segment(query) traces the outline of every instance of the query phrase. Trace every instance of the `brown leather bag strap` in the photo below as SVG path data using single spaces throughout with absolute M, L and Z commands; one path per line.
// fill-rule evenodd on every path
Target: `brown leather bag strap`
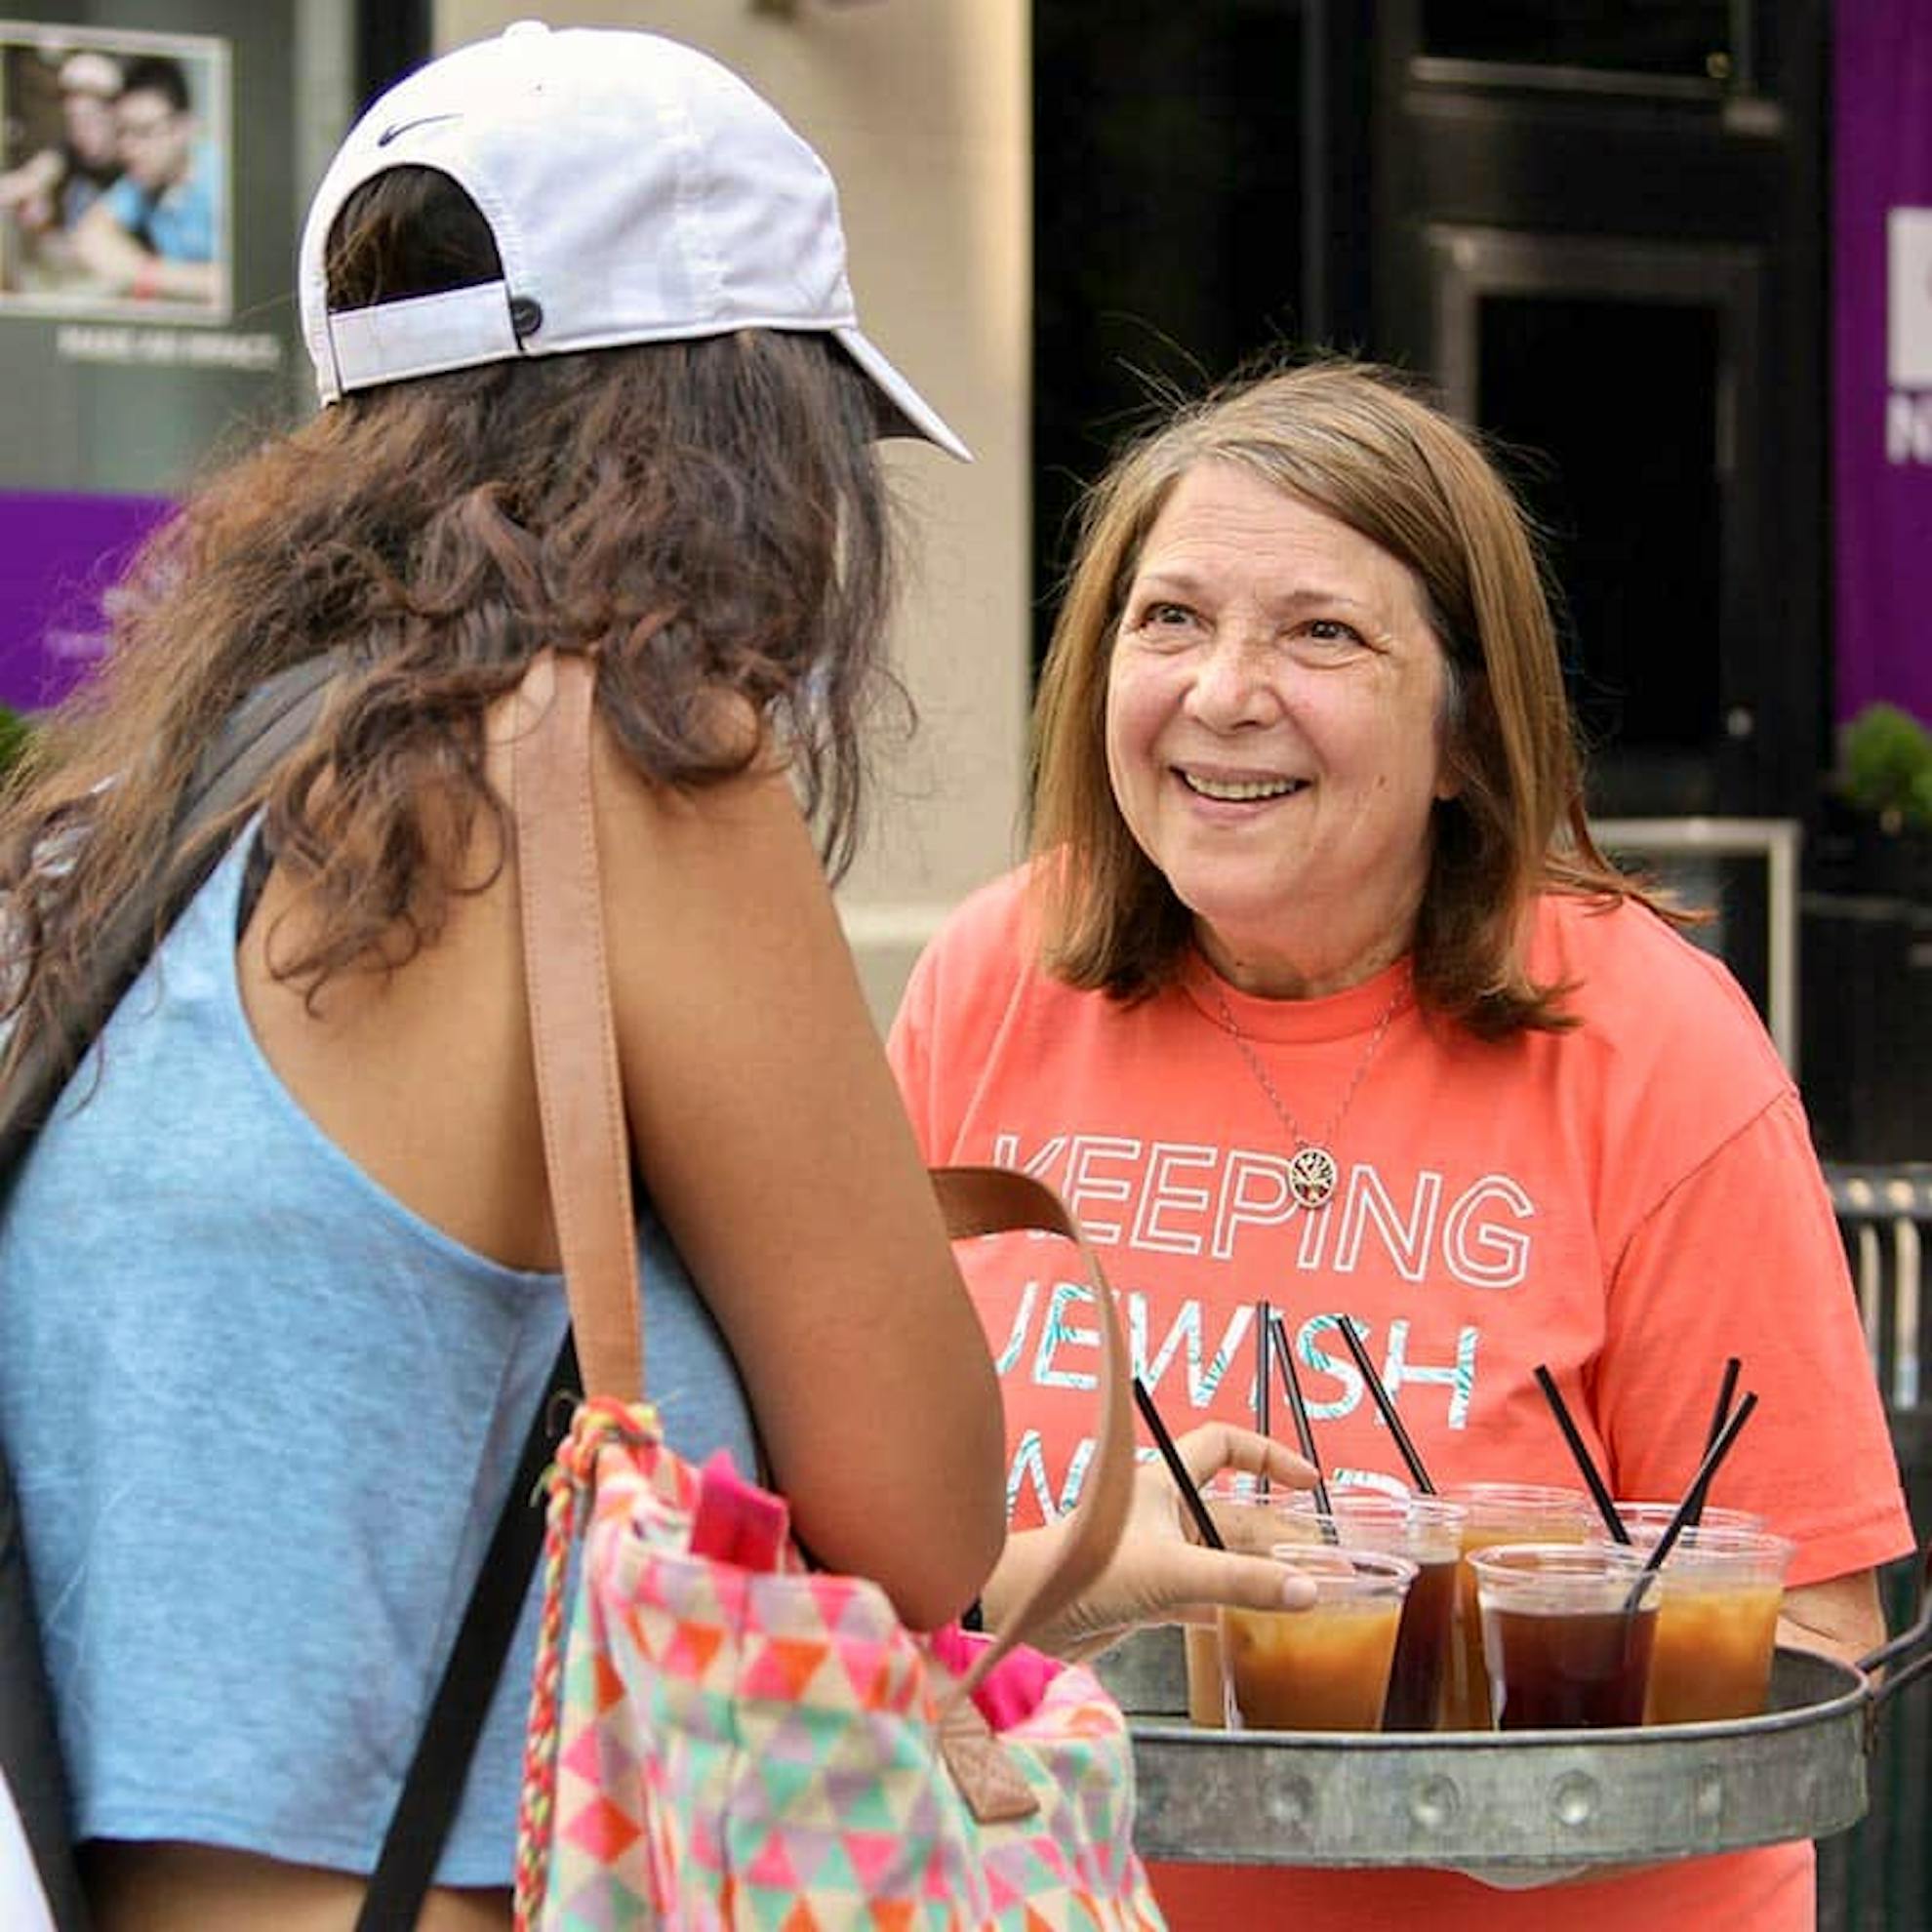
M 547 1176 L 584 1393 L 633 1402 L 644 1394 L 644 1365 L 628 1141 L 613 1028 L 591 787 L 590 728 L 596 667 L 587 658 L 544 652 L 534 661 L 520 687 L 511 761 L 524 963 Z
M 512 763 L 522 930 L 546 1166 L 585 1393 L 633 1401 L 645 1392 L 628 1146 L 610 1006 L 590 778 L 590 721 L 596 670 L 587 659 L 543 654 L 523 681 Z M 1038 1228 L 1076 1244 L 1096 1308 L 1102 1373 L 1098 1440 L 1079 1502 L 1059 1548 L 976 1666 L 973 1681 L 1089 1587 L 1111 1556 L 1127 1516 L 1133 1478 L 1133 1427 L 1127 1344 L 1099 1262 L 1055 1192 L 1016 1170 L 980 1167 L 934 1170 L 933 1183 L 952 1238 Z

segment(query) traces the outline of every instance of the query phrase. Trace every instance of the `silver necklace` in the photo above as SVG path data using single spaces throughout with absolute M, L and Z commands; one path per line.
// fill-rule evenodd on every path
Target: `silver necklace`
M 1293 1141 L 1296 1150 L 1289 1164 L 1288 1180 L 1291 1195 L 1302 1209 L 1312 1212 L 1327 1206 L 1339 1181 L 1339 1165 L 1330 1147 L 1392 1022 L 1408 996 L 1409 985 L 1405 975 L 1380 1017 L 1344 1094 L 1325 1129 L 1311 1140 L 1304 1135 L 1257 1053 L 1238 1027 L 1220 986 L 1211 986 L 1221 1023 Z

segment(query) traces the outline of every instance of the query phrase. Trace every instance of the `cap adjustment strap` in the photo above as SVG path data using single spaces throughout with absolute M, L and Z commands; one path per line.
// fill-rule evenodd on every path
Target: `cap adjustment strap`
M 506 283 L 501 280 L 326 315 L 325 323 L 342 392 L 517 356 L 521 333 Z

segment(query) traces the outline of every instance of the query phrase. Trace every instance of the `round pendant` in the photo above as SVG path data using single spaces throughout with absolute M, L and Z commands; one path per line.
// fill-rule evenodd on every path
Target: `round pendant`
M 1300 1148 L 1290 1162 L 1288 1172 L 1289 1188 L 1296 1203 L 1305 1210 L 1314 1211 L 1325 1207 L 1332 1197 L 1339 1178 L 1339 1169 L 1334 1157 L 1325 1147 L 1309 1145 Z

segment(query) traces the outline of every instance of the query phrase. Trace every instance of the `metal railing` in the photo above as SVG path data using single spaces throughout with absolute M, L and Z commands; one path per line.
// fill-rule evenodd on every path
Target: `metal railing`
M 1932 1251 L 1932 1162 L 1885 1166 L 1828 1165 L 1827 1174 L 1916 1534 L 1922 1548 L 1932 1529 L 1932 1384 L 1922 1370 L 1925 1269 Z M 1923 1932 L 1932 1926 L 1932 1847 L 1927 1829 L 1932 1782 L 1932 1688 L 1923 1682 L 1904 1690 L 1885 1710 L 1869 1768 L 1871 1808 L 1860 1826 L 1819 1845 L 1818 1924 L 1821 1932 Z M 1917 1565 L 1910 1560 L 1891 1567 L 1884 1575 L 1888 1626 L 1899 1630 L 1913 1615 Z

